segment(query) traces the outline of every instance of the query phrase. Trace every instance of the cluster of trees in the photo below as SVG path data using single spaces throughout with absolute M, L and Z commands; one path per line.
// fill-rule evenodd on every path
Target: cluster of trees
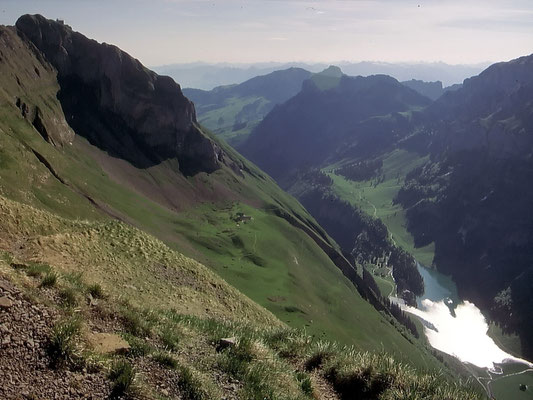
M 373 291 L 375 295 L 379 298 L 381 302 L 394 318 L 408 329 L 412 333 L 415 338 L 419 338 L 419 334 L 415 324 L 407 314 L 401 310 L 401 309 L 397 304 L 392 302 L 387 298 L 380 295 L 380 291 L 378 286 L 374 278 L 370 272 L 363 266 L 363 271 L 362 275 L 364 284 Z
M 383 299 L 386 306 L 393 316 L 398 321 L 408 329 L 412 333 L 414 337 L 419 338 L 419 334 L 415 324 L 411 319 L 406 313 L 402 311 L 399 305 L 387 299 Z
M 339 168 L 334 171 L 336 175 L 341 175 L 347 179 L 354 181 L 363 181 L 368 180 L 374 177 L 381 169 L 383 165 L 383 162 L 380 158 L 375 160 L 363 161 L 351 164 L 346 165 Z
M 300 173 L 300 179 L 312 185 L 315 185 L 328 187 L 332 185 L 333 181 L 331 177 L 324 173 L 320 169 L 312 168 Z
M 424 284 L 423 279 L 418 270 L 415 259 L 408 253 L 397 247 L 393 247 L 390 255 L 389 262 L 393 267 L 393 276 L 396 282 L 398 293 L 408 290 L 418 296 L 422 295 L 424 292 Z
M 363 274 L 362 272 L 363 281 L 370 289 L 374 291 L 374 293 L 378 296 L 380 296 L 380 291 L 378 286 L 374 278 L 370 272 L 364 267 L 363 268 Z

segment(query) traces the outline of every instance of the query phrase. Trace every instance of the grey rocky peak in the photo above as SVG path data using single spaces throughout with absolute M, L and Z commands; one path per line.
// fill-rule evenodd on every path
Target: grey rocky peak
M 87 138 L 90 142 L 113 155 L 123 158 L 139 167 L 147 167 L 168 159 L 178 159 L 180 171 L 185 174 L 193 174 L 197 172 L 212 172 L 219 168 L 223 159 L 223 153 L 219 146 L 202 133 L 197 124 L 194 106 L 183 94 L 179 85 L 169 77 L 159 75 L 147 69 L 137 60 L 115 46 L 90 40 L 67 25 L 36 15 L 24 15 L 17 20 L 16 27 L 19 35 L 29 40 L 58 71 L 58 79 L 61 89 L 58 95 L 69 123 L 76 133 Z

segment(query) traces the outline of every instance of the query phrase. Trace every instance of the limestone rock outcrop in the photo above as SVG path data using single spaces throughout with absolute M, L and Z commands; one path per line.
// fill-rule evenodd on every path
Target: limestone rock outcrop
M 138 167 L 145 168 L 168 159 L 178 159 L 180 172 L 188 175 L 200 172 L 212 172 L 219 168 L 223 158 L 223 152 L 217 144 L 205 135 L 197 126 L 194 106 L 183 94 L 179 85 L 169 77 L 161 76 L 147 69 L 137 60 L 115 46 L 91 40 L 59 21 L 49 20 L 39 15 L 23 15 L 16 23 L 17 32 L 22 37 L 30 41 L 58 71 L 58 80 L 61 89 L 58 95 L 68 122 L 77 134 L 85 137 L 93 144 L 113 155 L 127 160 Z

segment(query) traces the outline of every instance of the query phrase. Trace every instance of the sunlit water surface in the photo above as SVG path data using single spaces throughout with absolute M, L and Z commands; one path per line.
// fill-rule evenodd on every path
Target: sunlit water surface
M 418 316 L 425 321 L 425 333 L 431 346 L 455 357 L 464 362 L 470 363 L 481 368 L 493 369 L 495 365 L 511 361 L 524 363 L 532 367 L 533 364 L 513 356 L 500 349 L 488 335 L 488 325 L 481 311 L 472 303 L 466 301 L 456 306 L 453 315 L 444 300 L 437 302 L 428 299 L 424 299 L 419 309 L 411 307 L 405 307 L 406 311 Z
M 404 310 L 420 317 L 424 324 L 425 333 L 431 346 L 443 352 L 453 356 L 464 362 L 469 363 L 481 368 L 486 368 L 495 372 L 500 369 L 494 364 L 500 364 L 508 362 L 518 362 L 533 367 L 532 363 L 515 357 L 500 349 L 488 334 L 488 324 L 480 310 L 474 304 L 467 301 L 461 302 L 458 297 L 455 286 L 452 280 L 436 271 L 428 269 L 419 264 L 419 270 L 424 280 L 426 293 L 418 301 L 418 308 L 401 305 Z

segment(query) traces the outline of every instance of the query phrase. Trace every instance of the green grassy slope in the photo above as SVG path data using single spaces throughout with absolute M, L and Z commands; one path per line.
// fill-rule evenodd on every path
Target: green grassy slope
M 199 122 L 211 130 L 233 146 L 237 146 L 245 140 L 254 128 L 261 120 L 265 112 L 259 111 L 268 106 L 269 101 L 263 97 L 257 96 L 249 96 L 244 98 L 234 97 L 226 99 L 223 105 L 208 111 L 199 112 Z M 256 115 L 248 117 L 245 121 L 240 122 L 238 114 L 242 111 L 244 107 L 251 105 L 257 103 L 257 107 Z

